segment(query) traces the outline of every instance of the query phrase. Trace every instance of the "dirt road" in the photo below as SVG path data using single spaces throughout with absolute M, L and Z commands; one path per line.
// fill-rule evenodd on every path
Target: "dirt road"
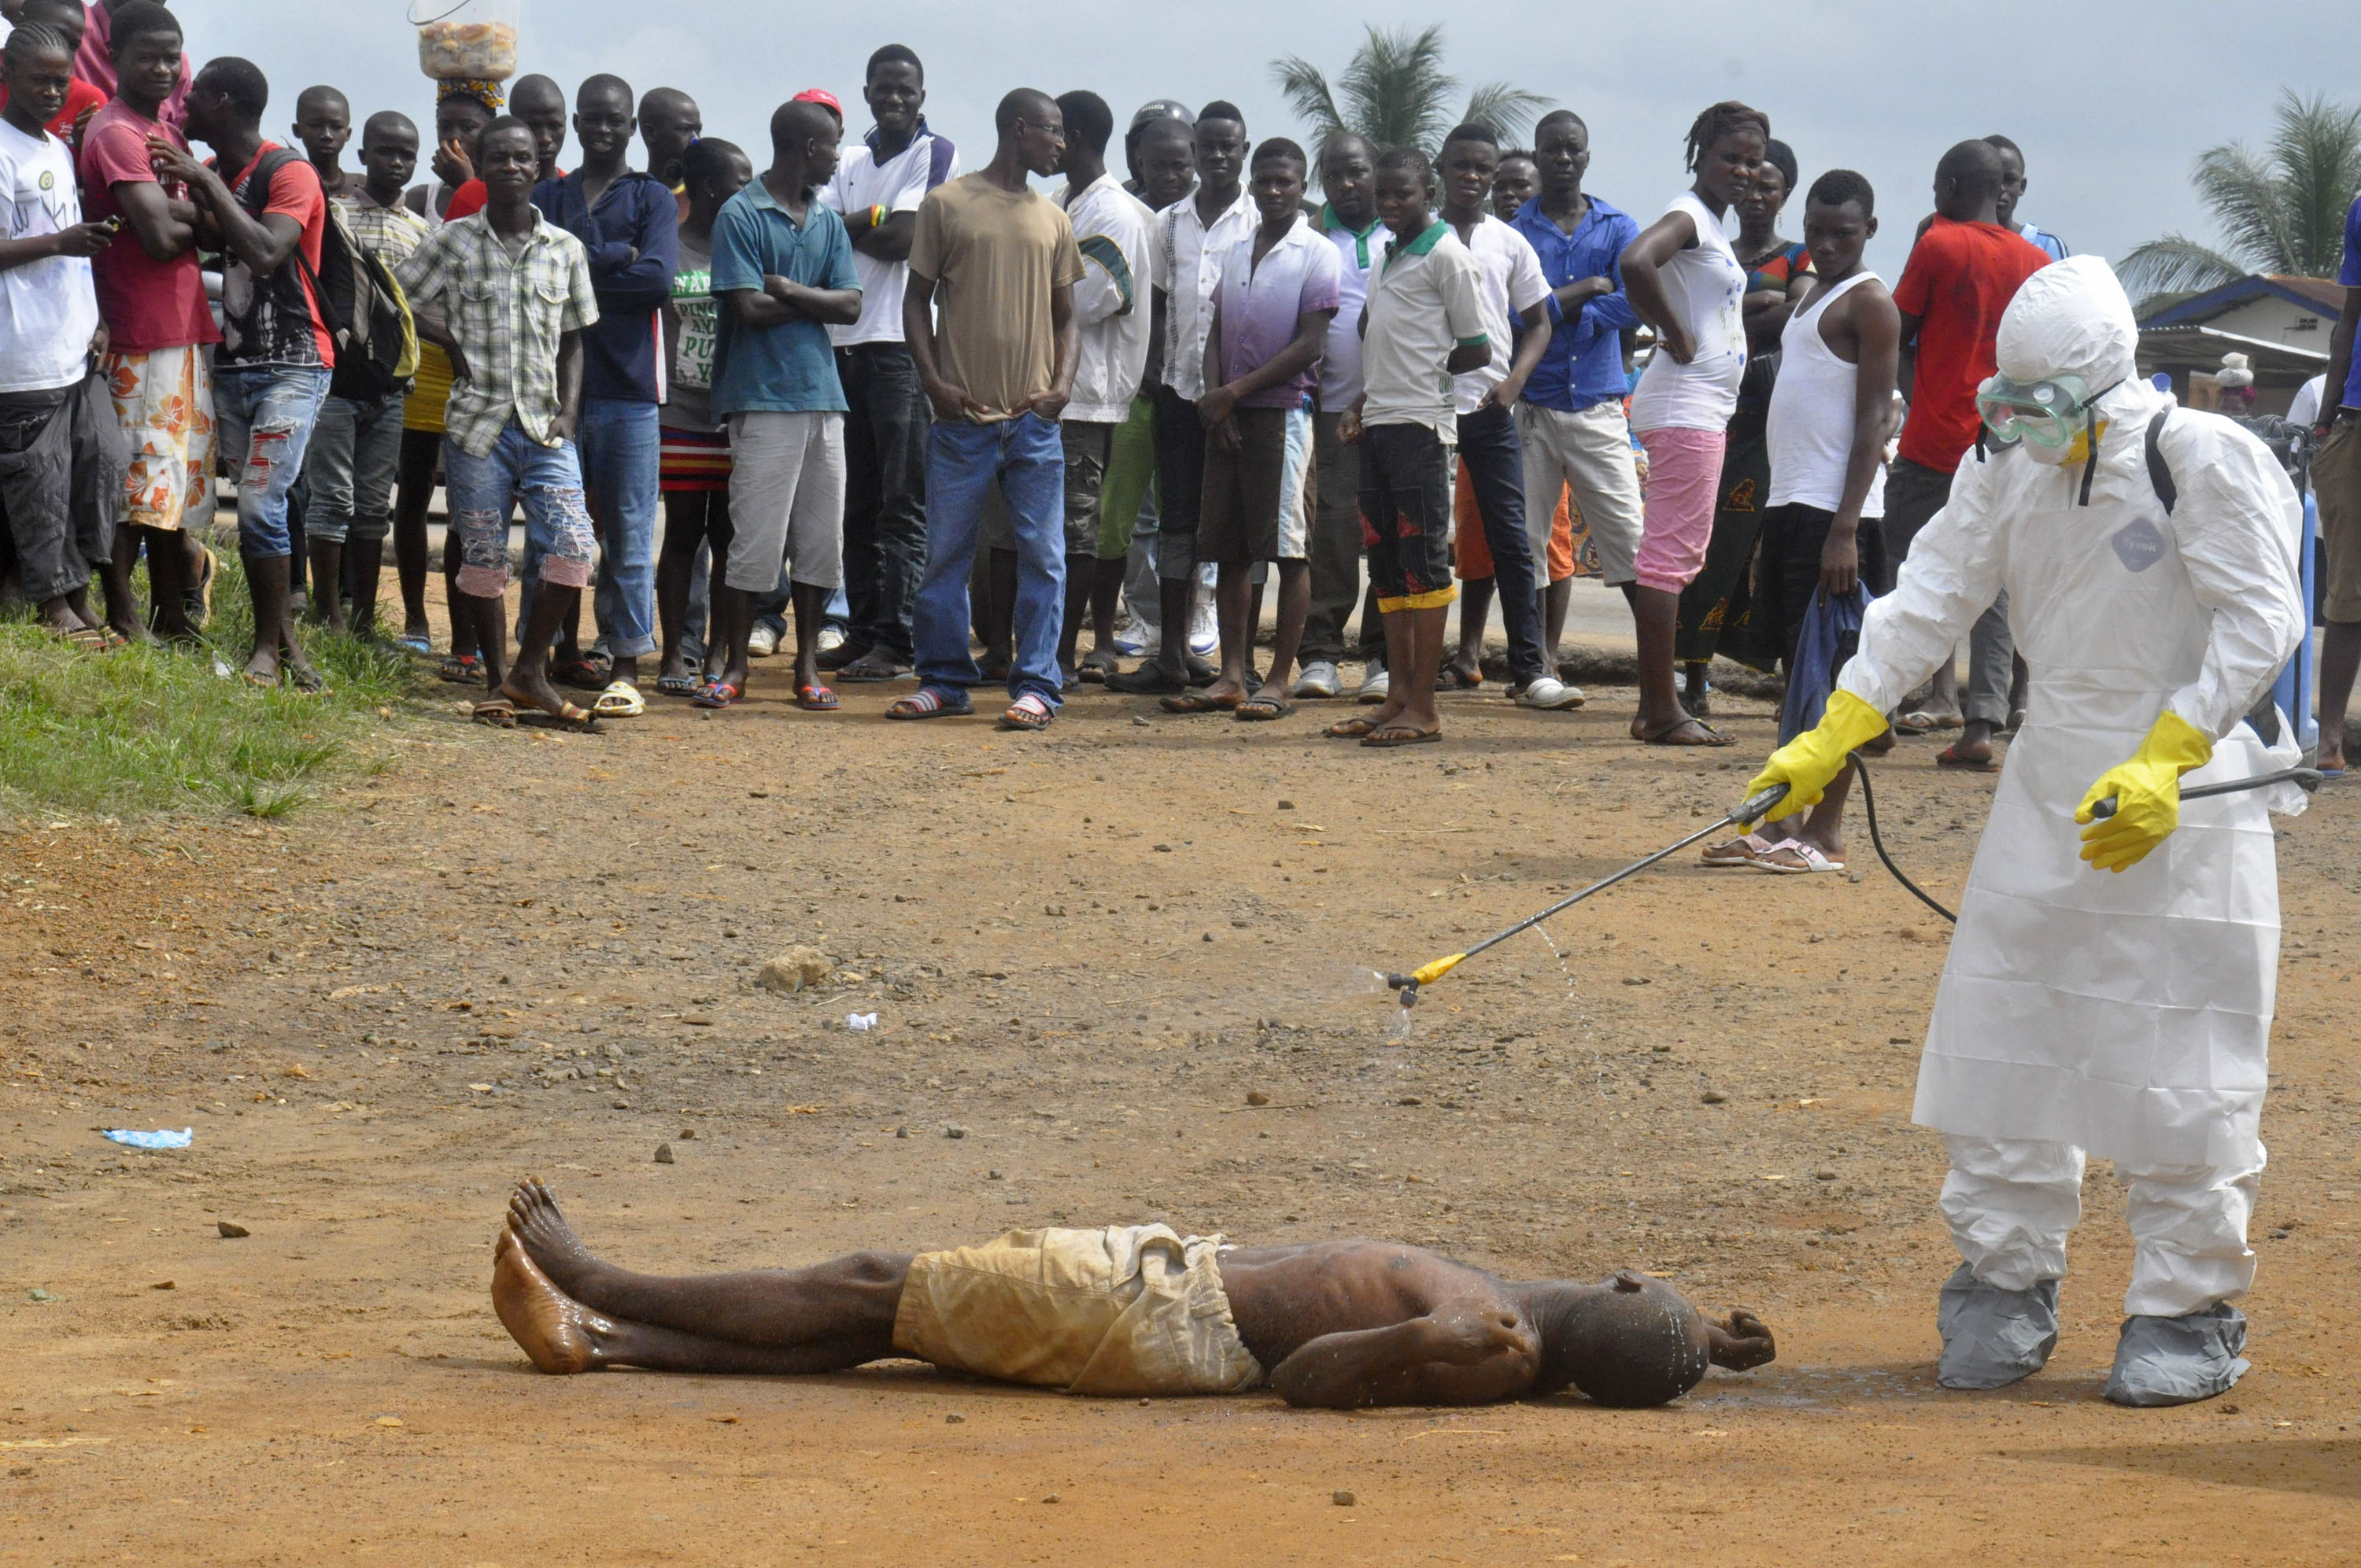
M 1932 1386 L 1933 1292 L 1954 1261 L 1932 1209 L 1941 1152 L 1907 1117 L 1916 1051 L 1947 934 L 1854 847 L 1858 881 L 1658 870 L 1568 915 L 1544 941 L 1525 937 L 1434 987 L 1403 1042 L 1349 977 L 1430 959 L 1719 815 L 1773 738 L 1767 707 L 1740 716 L 1731 753 L 1645 754 L 1624 740 L 1628 689 L 1570 718 L 1455 699 L 1445 746 L 1386 756 L 1316 738 L 1317 705 L 1278 725 L 1148 718 L 1148 705 L 1090 694 L 1043 738 L 876 721 L 886 696 L 852 687 L 840 717 L 795 714 L 774 663 L 740 709 L 708 717 L 668 702 L 601 737 L 489 734 L 451 719 L 404 730 L 394 766 L 286 826 L 37 829 L 0 844 L 10 909 L 0 953 L 0 1561 L 32 1563 L 1098 1563 L 1147 1551 L 1209 1563 L 2349 1561 L 2361 1515 L 2360 1378 L 2341 1359 L 2359 1196 L 2350 1055 L 2357 797 L 2330 796 L 2281 837 L 2287 925 L 2249 1378 L 2225 1400 L 2177 1411 L 2124 1412 L 2099 1401 L 2127 1264 L 2119 1190 L 2094 1165 L 2059 1354 L 2048 1373 L 1998 1396 L 1948 1396 Z M 1424 1243 L 1518 1276 L 1651 1268 L 1710 1310 L 1753 1306 L 1780 1333 L 1779 1361 L 1651 1413 L 1608 1412 L 1576 1398 L 1466 1412 L 1296 1413 L 1269 1398 L 1110 1403 L 982 1386 L 906 1365 L 805 1381 L 533 1374 L 488 1310 L 489 1252 L 507 1183 L 529 1170 L 549 1179 L 594 1246 L 651 1270 L 803 1262 L 861 1245 L 950 1245 L 1017 1223 L 1152 1219 L 1259 1242 L 1355 1233 Z M 1877 775 L 1896 852 L 1938 893 L 1957 891 L 1991 782 L 1934 773 L 1929 742 L 1906 741 Z M 763 959 L 800 943 L 831 955 L 833 978 L 792 998 L 753 985 Z M 93 1127 L 193 1127 L 188 1151 L 121 1151 Z

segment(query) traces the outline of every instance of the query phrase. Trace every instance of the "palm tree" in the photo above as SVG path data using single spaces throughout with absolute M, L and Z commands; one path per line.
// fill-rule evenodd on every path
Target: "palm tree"
M 2334 105 L 2319 95 L 2306 101 L 2285 90 L 2276 112 L 2277 126 L 2266 149 L 2259 153 L 2236 141 L 2205 149 L 2197 159 L 2192 182 L 2225 239 L 2224 247 L 2212 247 L 2173 232 L 2126 254 L 2118 271 L 2126 286 L 2156 297 L 2201 291 L 2257 273 L 2323 278 L 2335 276 L 2341 259 L 2346 211 L 2361 183 L 2361 106 Z
M 1444 27 L 1436 24 L 1418 32 L 1367 27 L 1366 38 L 1333 85 L 1320 69 L 1300 56 L 1273 60 L 1271 69 L 1292 111 L 1310 126 L 1314 145 L 1345 129 L 1366 136 L 1379 147 L 1415 146 L 1433 155 L 1445 133 L 1459 123 L 1487 124 L 1506 140 L 1521 138 L 1552 99 L 1499 82 L 1479 85 L 1468 95 L 1464 112 L 1454 115 L 1450 106 L 1460 83 L 1444 69 Z

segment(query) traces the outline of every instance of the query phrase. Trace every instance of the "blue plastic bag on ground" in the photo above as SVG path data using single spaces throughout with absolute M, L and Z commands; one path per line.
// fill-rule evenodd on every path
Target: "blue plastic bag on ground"
M 1839 673 L 1857 649 L 1865 609 L 1874 598 L 1858 582 L 1850 593 L 1833 599 L 1817 587 L 1805 615 L 1787 680 L 1779 740 L 1784 744 L 1818 725 Z
M 117 1144 L 149 1150 L 190 1147 L 192 1142 L 192 1129 L 148 1131 L 112 1129 L 102 1131 L 104 1137 Z

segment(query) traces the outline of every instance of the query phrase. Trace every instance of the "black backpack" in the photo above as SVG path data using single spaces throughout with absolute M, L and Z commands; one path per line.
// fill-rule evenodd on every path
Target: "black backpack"
M 388 266 L 357 241 L 332 202 L 324 225 L 320 266 L 315 274 L 298 244 L 291 256 L 318 300 L 324 323 L 336 345 L 336 364 L 332 375 L 331 395 L 357 401 L 375 401 L 408 391 L 419 360 L 415 325 L 403 291 Z M 280 148 L 265 156 L 249 181 L 244 204 L 258 220 L 268 204 L 271 182 L 280 169 L 302 159 L 302 154 Z

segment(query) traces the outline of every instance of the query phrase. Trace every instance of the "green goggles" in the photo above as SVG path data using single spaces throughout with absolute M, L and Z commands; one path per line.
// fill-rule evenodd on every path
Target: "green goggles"
M 2090 409 L 2098 398 L 2081 378 L 2068 374 L 2027 384 L 1997 374 L 1980 387 L 1975 402 L 1980 418 L 1994 441 L 2004 445 L 2026 440 L 2053 451 L 2065 449 L 2087 426 Z

